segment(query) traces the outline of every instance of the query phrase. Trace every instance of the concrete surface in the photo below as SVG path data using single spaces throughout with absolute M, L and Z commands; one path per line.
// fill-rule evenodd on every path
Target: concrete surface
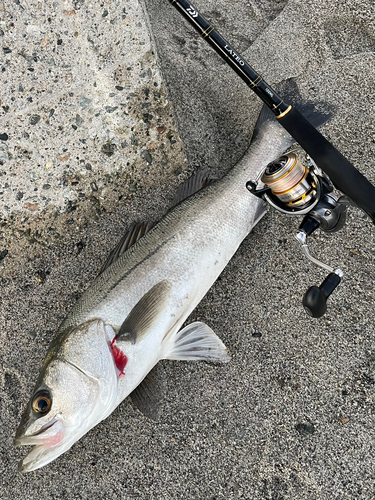
M 76 499 L 108 498 L 141 499 L 354 499 L 375 499 L 375 472 L 374 405 L 375 389 L 374 290 L 374 228 L 363 213 L 351 208 L 346 228 L 334 236 L 318 233 L 311 238 L 311 252 L 345 272 L 345 279 L 329 302 L 328 312 L 321 321 L 308 318 L 299 303 L 307 286 L 320 283 L 325 275 L 307 262 L 293 240 L 299 221 L 270 211 L 244 243 L 212 289 L 191 317 L 208 323 L 232 351 L 232 362 L 222 367 L 203 363 L 164 362 L 168 377 L 168 394 L 159 423 L 148 421 L 127 401 L 58 460 L 38 471 L 22 477 L 15 467 L 26 450 L 12 448 L 12 439 L 52 335 L 65 314 L 96 273 L 106 255 L 132 221 L 159 217 L 168 205 L 180 180 L 201 164 L 221 176 L 240 158 L 248 143 L 261 104 L 165 0 L 144 0 L 154 39 L 151 43 L 145 15 L 137 1 L 92 3 L 86 1 L 46 3 L 20 1 L 0 3 L 1 102 L 0 134 L 7 134 L 9 140 L 1 140 L 1 272 L 0 353 L 1 358 L 0 499 Z M 337 114 L 324 128 L 324 134 L 374 182 L 375 130 L 373 123 L 373 91 L 375 84 L 375 7 L 371 0 L 196 1 L 196 6 L 271 84 L 295 76 L 305 98 L 334 105 Z M 174 112 L 189 162 L 184 161 L 181 143 L 174 125 Z M 159 69 L 155 61 L 154 42 L 159 56 Z

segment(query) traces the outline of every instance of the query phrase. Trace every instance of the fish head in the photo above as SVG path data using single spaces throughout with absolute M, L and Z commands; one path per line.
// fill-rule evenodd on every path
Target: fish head
M 35 446 L 19 464 L 19 470 L 23 472 L 31 471 L 46 465 L 66 451 L 82 436 L 107 416 L 115 408 L 117 396 L 117 374 L 106 335 L 104 322 L 98 320 L 94 320 L 71 329 L 63 334 L 52 344 L 31 397 L 23 415 L 15 437 L 15 446 L 31 445 Z

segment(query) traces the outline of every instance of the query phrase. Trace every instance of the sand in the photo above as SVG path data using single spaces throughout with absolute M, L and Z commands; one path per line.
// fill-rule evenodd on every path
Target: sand
M 261 103 L 165 0 L 87 3 L 83 0 L 51 3 L 0 2 L 1 87 L 0 130 L 0 278 L 1 282 L 0 339 L 1 420 L 0 435 L 0 499 L 227 499 L 278 500 L 375 499 L 375 443 L 374 436 L 375 358 L 373 284 L 375 274 L 373 225 L 362 211 L 351 207 L 345 229 L 333 235 L 318 232 L 311 237 L 311 252 L 346 275 L 329 302 L 328 311 L 321 320 L 308 318 L 300 303 L 308 286 L 321 283 L 326 273 L 306 261 L 294 238 L 301 220 L 270 211 L 248 237 L 191 318 L 209 324 L 232 352 L 231 363 L 219 367 L 205 363 L 162 362 L 168 377 L 168 391 L 158 423 L 149 421 L 126 400 L 110 417 L 83 437 L 71 450 L 46 467 L 26 475 L 17 472 L 17 463 L 26 452 L 12 447 L 13 436 L 53 334 L 66 313 L 95 276 L 109 251 L 133 220 L 158 219 L 168 207 L 180 182 L 201 165 L 220 177 L 235 164 L 248 146 Z M 374 183 L 375 140 L 373 90 L 375 83 L 375 7 L 371 0 L 196 1 L 195 5 L 272 86 L 293 76 L 304 98 L 334 106 L 334 115 L 322 133 Z

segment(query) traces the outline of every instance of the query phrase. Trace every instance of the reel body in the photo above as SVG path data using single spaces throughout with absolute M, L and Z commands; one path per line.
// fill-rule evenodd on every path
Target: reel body
M 301 163 L 296 154 L 290 152 L 269 164 L 256 180 L 247 182 L 246 187 L 254 195 L 261 198 L 281 213 L 289 215 L 298 215 L 304 217 L 299 227 L 299 231 L 296 237 L 301 244 L 306 257 L 316 265 L 325 269 L 330 273 L 319 287 L 310 287 L 304 296 L 303 303 L 306 312 L 314 317 L 322 317 L 326 310 L 326 300 L 339 284 L 343 275 L 340 269 L 335 269 L 313 257 L 308 250 L 307 237 L 319 228 L 325 232 L 332 233 L 341 229 L 346 221 L 346 212 L 350 199 L 344 196 L 339 199 L 333 191 L 333 187 L 329 179 L 316 165 L 313 161 L 307 166 Z M 258 189 L 259 180 L 264 185 Z

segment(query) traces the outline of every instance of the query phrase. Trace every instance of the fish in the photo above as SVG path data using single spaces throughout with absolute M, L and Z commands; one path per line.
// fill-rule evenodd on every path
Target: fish
M 266 210 L 264 202 L 247 191 L 246 182 L 253 179 L 292 145 L 294 140 L 277 122 L 272 112 L 263 107 L 255 127 L 250 146 L 241 160 L 220 180 L 213 180 L 201 173 L 180 186 L 175 206 L 156 224 L 134 224 L 111 253 L 101 272 L 73 307 L 60 326 L 50 346 L 33 391 L 16 433 L 14 442 L 16 446 L 34 446 L 18 465 L 21 472 L 33 471 L 48 464 L 65 452 L 86 433 L 110 415 L 117 406 L 129 395 L 147 409 L 157 403 L 158 391 L 149 387 L 159 360 L 208 360 L 227 363 L 230 357 L 225 345 L 209 326 L 202 322 L 194 322 L 183 327 L 186 320 L 213 284 L 256 223 L 262 218 Z M 322 113 L 311 113 L 310 119 L 316 126 L 325 122 Z

